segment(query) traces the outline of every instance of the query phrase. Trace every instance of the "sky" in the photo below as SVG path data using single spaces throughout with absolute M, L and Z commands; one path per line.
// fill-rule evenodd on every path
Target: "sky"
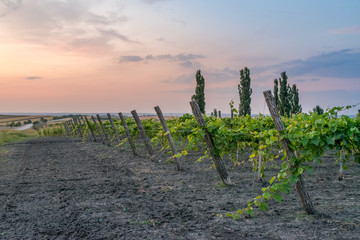
M 268 113 L 262 92 L 273 89 L 274 79 L 280 77 L 281 72 L 286 71 L 289 85 L 296 84 L 300 94 L 300 102 L 304 112 L 310 112 L 317 104 L 325 109 L 336 106 L 355 105 L 360 103 L 360 0 L 337 1 L 333 0 L 275 1 L 259 0 L 48 0 L 0 0 L 0 112 L 50 112 L 54 113 L 119 112 L 129 112 L 135 109 L 139 112 L 155 113 L 153 107 L 158 106 L 166 113 L 191 113 L 190 102 L 196 85 L 195 74 L 199 68 L 205 79 L 205 90 L 206 112 L 211 112 L 215 108 L 225 113 L 230 112 L 229 103 L 232 99 L 238 107 L 239 99 L 237 86 L 240 79 L 239 70 L 248 67 L 251 73 L 251 86 L 253 91 L 251 104 L 252 114 Z M 360 105 L 345 112 L 351 114 L 356 113 Z

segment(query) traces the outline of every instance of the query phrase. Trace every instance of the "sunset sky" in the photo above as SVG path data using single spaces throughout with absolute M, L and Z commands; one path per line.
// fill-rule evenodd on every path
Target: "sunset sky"
M 195 73 L 200 68 L 205 79 L 205 90 L 206 112 L 210 112 L 215 108 L 229 113 L 229 102 L 233 99 L 237 107 L 239 101 L 237 85 L 239 81 L 239 69 L 250 67 L 253 91 L 251 108 L 253 114 L 267 113 L 262 92 L 273 88 L 273 80 L 280 77 L 281 72 L 286 71 L 291 85 L 295 82 L 300 92 L 300 101 L 306 113 L 318 104 L 324 108 L 335 106 L 360 104 L 360 0 L 339 1 L 331 0 L 302 1 L 234 0 L 0 0 L 0 112 L 129 112 L 134 109 L 140 112 L 154 112 L 153 107 L 159 105 L 164 112 L 182 113 L 191 112 L 189 103 L 195 87 Z M 359 105 L 346 113 L 351 114 L 360 109 Z

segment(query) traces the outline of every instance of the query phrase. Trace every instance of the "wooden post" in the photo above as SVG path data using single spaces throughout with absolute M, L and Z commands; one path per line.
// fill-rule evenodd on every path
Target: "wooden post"
M 72 130 L 71 126 L 69 122 L 70 121 L 66 121 L 67 130 L 68 132 L 68 136 L 72 136 L 72 132 L 71 134 Z
M 117 143 L 120 144 L 121 140 L 120 142 L 120 138 L 116 128 L 113 121 L 111 116 L 110 113 L 107 113 L 108 118 L 110 122 L 111 126 L 115 136 Z
M 261 182 L 262 180 L 261 175 L 262 161 L 262 156 L 263 155 L 259 154 L 258 164 L 257 168 L 258 166 L 257 178 L 258 182 Z
M 150 144 L 150 140 L 147 136 L 144 128 L 140 120 L 136 111 L 137 110 L 135 110 L 131 111 L 131 115 L 132 114 L 135 121 L 138 127 L 148 153 L 151 160 L 153 161 L 153 152 L 152 148 Z
M 268 90 L 263 92 L 264 96 L 276 129 L 280 132 L 285 130 L 285 128 L 282 121 L 279 115 L 278 110 L 271 92 L 271 90 Z M 303 206 L 307 214 L 313 214 L 316 212 L 308 193 L 305 188 L 304 182 L 301 173 L 299 176 L 299 181 L 295 184 L 295 188 L 301 200 Z M 293 150 L 289 147 L 290 143 L 291 142 L 287 139 L 285 138 L 280 141 L 283 149 L 286 153 L 287 161 L 290 162 L 290 159 L 296 156 Z M 295 165 L 291 166 L 291 168 L 297 167 L 296 166 L 296 162 Z
M 166 122 L 164 118 L 161 110 L 159 107 L 159 106 L 154 107 L 154 108 L 158 116 L 163 128 L 165 132 L 170 146 L 172 151 L 173 155 L 175 155 L 178 153 L 173 139 L 169 129 Z M 175 160 L 177 168 L 178 172 L 179 171 L 182 169 L 181 164 L 181 159 L 178 159 L 176 156 Z
M 76 135 L 77 137 L 76 130 L 73 120 L 69 120 L 69 124 L 70 123 L 72 127 L 71 126 L 72 130 L 71 131 L 73 136 L 75 137 Z
M 342 150 L 340 153 L 339 160 L 339 167 L 340 165 L 338 180 L 341 181 L 344 179 L 343 174 L 343 158 L 344 154 Z
M 63 122 L 64 127 L 66 131 L 66 135 L 69 136 L 70 136 L 70 133 L 68 127 L 67 122 Z
M 85 130 L 84 129 L 84 134 L 86 129 L 86 134 L 88 138 L 92 139 L 92 135 L 90 134 L 89 127 L 86 123 L 86 121 L 84 117 L 80 118 L 82 119 L 82 123 Z
M 79 135 L 77 136 L 80 136 L 82 138 L 83 137 L 82 132 L 80 129 L 80 125 L 77 120 L 77 118 L 74 118 L 73 120 L 75 124 L 76 128 L 77 131 Z
M 79 125 L 81 133 L 82 133 L 82 137 L 84 137 L 86 134 L 81 121 L 80 117 L 77 117 L 77 121 Z
M 205 140 L 210 154 L 215 164 L 217 172 L 219 173 L 220 177 L 224 183 L 224 184 L 228 185 L 232 185 L 231 181 L 224 164 L 222 159 L 219 155 L 215 154 L 214 153 L 215 146 L 211 135 L 207 129 L 206 124 L 200 111 L 200 109 L 196 101 L 191 101 L 190 103 L 192 110 L 193 113 L 199 125 L 204 128 L 205 132 Z
M 101 131 L 95 117 L 93 116 L 91 116 L 91 118 L 93 121 L 95 125 L 96 130 L 98 133 L 101 139 L 101 141 L 103 144 L 107 144 L 105 142 L 105 138 L 101 132 Z
M 95 135 L 93 129 L 92 129 L 88 119 L 86 115 L 85 117 L 84 117 L 86 122 L 89 129 L 94 142 L 97 142 L 96 136 Z
M 108 136 L 105 128 L 99 115 L 100 114 L 95 115 L 97 116 L 98 121 L 100 125 L 104 135 L 105 141 L 110 148 L 110 143 L 109 138 Z
M 105 141 L 103 136 L 102 135 L 98 125 L 94 116 L 91 116 L 92 119 L 97 130 L 99 137 L 100 135 L 101 141 L 104 145 L 105 143 Z
M 127 140 L 128 140 L 130 145 L 133 152 L 134 157 L 139 155 L 137 154 L 135 144 L 131 136 L 128 126 L 122 113 L 120 111 L 118 114 L 121 120 L 123 126 L 125 130 L 125 132 L 127 136 Z

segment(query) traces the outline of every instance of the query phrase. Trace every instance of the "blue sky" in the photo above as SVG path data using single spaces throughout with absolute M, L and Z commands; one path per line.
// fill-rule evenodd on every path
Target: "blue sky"
M 0 112 L 106 112 L 129 111 L 136 109 L 140 112 L 152 112 L 154 106 L 160 105 L 164 112 L 190 112 L 189 100 L 194 91 L 196 70 L 201 69 L 206 81 L 206 93 L 207 113 L 216 108 L 228 113 L 230 100 L 239 103 L 237 88 L 239 80 L 239 70 L 245 67 L 251 68 L 252 88 L 252 113 L 265 112 L 262 91 L 273 88 L 273 80 L 280 77 L 281 71 L 286 71 L 291 85 L 296 83 L 300 91 L 300 101 L 306 113 L 319 104 L 324 108 L 341 105 L 351 105 L 360 103 L 360 19 L 359 15 L 360 1 L 296 1 L 172 0 L 70 0 L 0 0 L 0 32 L 2 33 L 0 63 L 3 67 L 0 71 Z M 358 109 L 352 109 L 347 114 L 355 113 Z

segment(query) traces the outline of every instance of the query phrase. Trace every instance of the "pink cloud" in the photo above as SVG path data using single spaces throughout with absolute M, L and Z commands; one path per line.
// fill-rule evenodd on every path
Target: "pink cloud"
M 335 34 L 345 34 L 360 33 L 360 26 L 355 26 L 353 27 L 343 28 L 330 30 L 330 33 Z

